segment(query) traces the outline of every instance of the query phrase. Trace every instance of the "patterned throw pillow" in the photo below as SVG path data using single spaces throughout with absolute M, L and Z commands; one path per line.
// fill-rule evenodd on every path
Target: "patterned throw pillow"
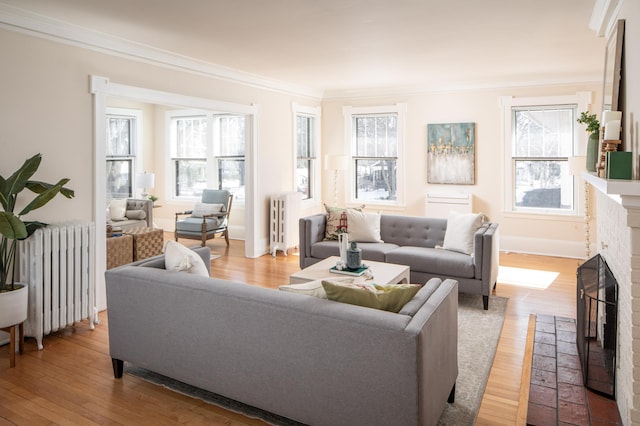
M 337 240 L 339 234 L 348 232 L 348 226 L 346 208 L 338 207 L 332 207 L 324 204 L 327 215 L 325 233 L 325 240 Z M 361 212 L 365 205 L 351 209 L 356 211 Z

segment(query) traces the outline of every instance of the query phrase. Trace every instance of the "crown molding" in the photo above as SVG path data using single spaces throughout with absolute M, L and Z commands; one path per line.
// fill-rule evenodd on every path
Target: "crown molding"
M 596 32 L 599 37 L 607 36 L 611 31 L 624 1 L 625 0 L 596 0 L 593 9 L 589 24 L 589 28 Z
M 96 31 L 14 7 L 0 2 L 0 28 L 50 40 L 56 42 L 112 55 L 171 69 L 178 70 L 267 90 L 317 99 L 322 99 L 324 91 L 308 87 L 296 85 L 227 67 L 203 61 Z
M 527 80 L 497 83 L 474 83 L 435 87 L 433 86 L 395 87 L 364 89 L 342 90 L 325 90 L 324 94 L 323 101 L 335 101 L 351 99 L 365 99 L 391 97 L 404 97 L 421 95 L 487 91 L 494 90 L 524 88 L 530 88 L 554 86 L 578 86 L 583 85 L 602 84 L 602 75 L 586 75 L 581 78 L 572 79 Z

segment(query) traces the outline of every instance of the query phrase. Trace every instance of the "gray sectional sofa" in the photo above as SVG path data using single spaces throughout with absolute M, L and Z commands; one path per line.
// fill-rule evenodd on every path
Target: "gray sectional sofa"
M 164 258 L 159 256 L 106 271 L 109 347 L 116 378 L 122 377 L 124 361 L 129 363 L 288 418 L 309 425 L 436 425 L 447 400 L 452 402 L 457 374 L 457 283 L 452 280 L 430 280 L 398 314 L 302 295 L 164 269 Z M 210 268 L 209 248 L 194 249 Z
M 492 288 L 495 287 L 498 272 L 499 250 L 498 223 L 484 222 L 473 238 L 474 244 L 472 255 L 436 248 L 443 246 L 447 225 L 447 219 L 383 214 L 380 219 L 380 235 L 383 243 L 359 243 L 358 246 L 362 249 L 363 259 L 410 266 L 411 283 L 424 283 L 432 278 L 453 279 L 459 282 L 459 291 L 483 296 L 484 310 L 488 309 L 489 298 Z M 339 256 L 338 241 L 325 241 L 326 214 L 317 214 L 299 219 L 300 268 L 304 268 L 331 256 Z

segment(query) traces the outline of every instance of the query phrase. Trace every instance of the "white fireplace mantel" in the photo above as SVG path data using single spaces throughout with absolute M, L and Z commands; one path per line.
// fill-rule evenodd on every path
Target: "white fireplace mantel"
M 640 180 L 606 179 L 598 177 L 595 173 L 587 172 L 583 172 L 582 176 L 585 181 L 604 194 L 608 196 L 626 208 L 636 208 L 640 209 Z

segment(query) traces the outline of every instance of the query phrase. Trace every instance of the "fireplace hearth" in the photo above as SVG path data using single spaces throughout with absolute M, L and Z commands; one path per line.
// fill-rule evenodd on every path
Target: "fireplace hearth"
M 589 389 L 608 398 L 615 399 L 615 379 L 617 336 L 617 311 L 618 283 L 602 256 L 598 254 L 582 264 L 577 271 L 577 346 L 582 368 L 584 385 Z

